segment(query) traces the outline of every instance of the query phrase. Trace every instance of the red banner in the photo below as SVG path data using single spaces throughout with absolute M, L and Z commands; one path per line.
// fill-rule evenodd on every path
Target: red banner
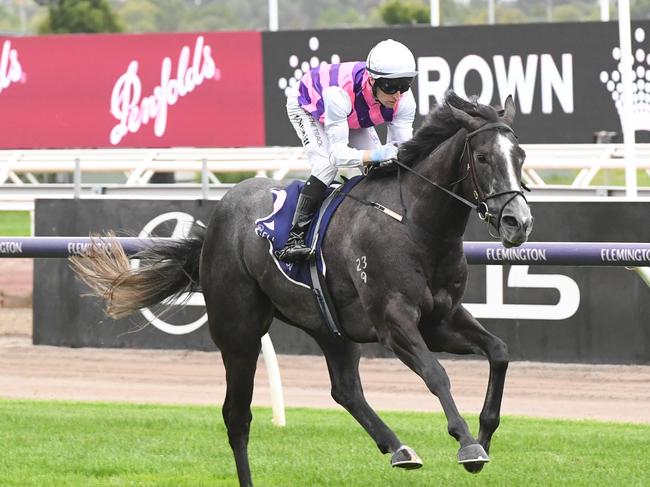
M 175 146 L 212 147 L 264 146 L 263 66 L 261 33 L 255 32 L 229 32 L 225 33 L 126 35 L 69 35 L 9 38 L 0 36 L 0 148 L 170 147 Z

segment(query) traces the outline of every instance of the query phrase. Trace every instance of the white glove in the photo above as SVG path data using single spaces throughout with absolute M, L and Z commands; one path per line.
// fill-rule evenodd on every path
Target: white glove
M 398 149 L 395 145 L 391 144 L 386 144 L 381 146 L 374 149 L 370 152 L 369 159 L 373 166 L 380 166 L 385 164 L 386 162 L 397 158 L 398 153 Z

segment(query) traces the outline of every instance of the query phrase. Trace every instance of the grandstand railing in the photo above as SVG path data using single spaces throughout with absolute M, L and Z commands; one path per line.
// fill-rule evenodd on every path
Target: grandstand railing
M 175 147 L 155 149 L 112 149 L 0 150 L 0 185 L 13 184 L 17 185 L 40 184 L 36 175 L 46 173 L 72 173 L 76 183 L 81 184 L 81 173 L 107 173 L 124 172 L 127 186 L 147 184 L 155 172 L 202 172 L 204 183 L 220 183 L 217 173 L 252 172 L 257 175 L 281 179 L 293 172 L 304 172 L 310 170 L 301 147 L 196 148 Z M 626 165 L 622 144 L 521 144 L 527 154 L 523 176 L 528 185 L 547 186 L 541 171 L 578 170 L 570 186 L 578 188 L 588 187 L 599 172 L 606 169 L 623 169 Z M 636 166 L 650 173 L 650 144 L 636 144 Z
M 82 173 L 107 173 L 124 172 L 127 185 L 147 184 L 155 172 L 199 172 L 206 173 L 208 182 L 219 183 L 216 172 L 253 172 L 259 175 L 282 179 L 291 171 L 302 171 L 310 169 L 304 157 L 302 148 L 294 147 L 211 148 L 180 148 L 142 149 L 114 149 L 0 150 L 0 184 L 13 183 L 19 185 L 30 183 L 36 185 L 40 183 L 35 174 L 71 173 L 79 180 Z
M 538 171 L 579 170 L 571 184 L 572 187 L 581 188 L 588 187 L 599 172 L 608 169 L 624 169 L 629 161 L 624 156 L 624 149 L 623 144 L 520 144 L 526 152 L 526 161 L 523 167 L 523 175 L 527 182 L 539 186 L 546 186 L 545 181 Z M 645 170 L 650 174 L 650 144 L 636 144 L 635 147 L 637 168 Z

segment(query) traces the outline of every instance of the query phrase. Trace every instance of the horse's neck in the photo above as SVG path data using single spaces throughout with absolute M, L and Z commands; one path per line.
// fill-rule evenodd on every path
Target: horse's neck
M 440 240 L 451 240 L 462 239 L 468 220 L 470 208 L 440 189 L 436 188 L 415 175 L 409 173 L 404 182 L 405 188 L 409 195 L 407 206 L 409 223 Z M 461 130 L 449 139 L 428 158 L 415 165 L 414 169 L 422 175 L 444 187 L 449 188 L 449 184 L 458 180 L 465 175 L 460 162 L 466 134 L 466 130 Z M 464 186 L 461 182 L 453 189 L 458 190 Z

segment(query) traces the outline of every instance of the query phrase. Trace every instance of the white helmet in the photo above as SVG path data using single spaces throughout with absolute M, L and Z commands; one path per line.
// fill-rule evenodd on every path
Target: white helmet
M 369 73 L 372 78 L 412 78 L 418 75 L 414 57 L 410 50 L 403 44 L 392 39 L 388 39 L 378 43 L 370 52 L 367 57 L 366 66 Z

